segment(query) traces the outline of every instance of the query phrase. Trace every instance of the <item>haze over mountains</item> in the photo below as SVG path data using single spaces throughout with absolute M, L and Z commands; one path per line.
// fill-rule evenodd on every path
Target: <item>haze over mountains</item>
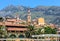
M 45 21 L 48 23 L 52 23 L 60 25 L 60 7 L 58 6 L 37 6 L 33 8 L 30 8 L 31 12 L 32 16 L 31 14 L 32 18 L 33 19 L 41 17 L 45 18 Z M 16 15 L 17 12 L 18 14 L 21 19 L 25 19 L 26 21 L 28 7 L 24 6 L 19 6 L 21 5 L 16 6 L 12 5 L 10 5 L 6 7 L 1 10 L 0 11 L 0 17 L 6 17 L 10 16 L 8 17 L 14 18 Z

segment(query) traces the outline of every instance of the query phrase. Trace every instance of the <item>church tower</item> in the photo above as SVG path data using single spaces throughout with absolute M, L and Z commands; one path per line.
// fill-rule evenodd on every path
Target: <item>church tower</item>
M 16 24 L 19 24 L 19 19 L 20 21 L 18 13 L 16 13 Z
M 30 9 L 28 9 L 27 20 L 28 25 L 32 24 L 31 23 L 31 14 Z
M 17 12 L 16 17 L 16 19 L 19 20 L 19 16 Z

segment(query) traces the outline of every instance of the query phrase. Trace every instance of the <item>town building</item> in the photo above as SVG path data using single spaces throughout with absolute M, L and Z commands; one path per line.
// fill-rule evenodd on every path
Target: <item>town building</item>
M 43 18 L 38 18 L 38 25 L 44 25 L 45 23 L 45 19 Z
M 39 27 L 44 26 L 46 25 L 45 20 L 45 19 L 41 17 L 33 20 L 32 22 L 31 17 L 31 13 L 29 8 L 28 10 L 27 19 L 25 20 L 20 19 L 18 14 L 17 13 L 15 18 L 5 18 L 3 22 L 0 22 L 0 26 L 6 26 L 8 28 L 6 28 L 8 36 L 9 37 L 13 35 L 14 36 L 18 38 L 22 37 L 21 36 L 25 37 L 25 31 L 28 31 L 28 28 L 27 27 L 32 24 L 33 25 L 37 28 L 41 28 Z M 55 26 L 56 25 L 50 24 L 50 26 L 54 28 Z
M 25 33 L 24 35 L 25 31 L 29 30 L 28 29 L 27 26 L 31 24 L 31 15 L 30 10 L 28 10 L 27 19 L 27 21 L 23 20 L 18 17 L 18 15 L 17 13 L 15 18 L 5 18 L 3 22 L 0 22 L 0 26 L 6 26 L 8 28 L 6 28 L 8 35 L 9 38 L 12 34 L 18 38 L 19 36 L 20 38 L 20 34 L 24 36 L 25 38 Z

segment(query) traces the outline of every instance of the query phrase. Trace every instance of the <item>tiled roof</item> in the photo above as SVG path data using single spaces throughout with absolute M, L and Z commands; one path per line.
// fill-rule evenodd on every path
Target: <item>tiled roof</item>
M 3 23 L 5 22 L 0 22 L 0 25 L 12 26 L 29 26 L 25 24 L 20 24 L 9 22 L 7 22 Z
M 8 31 L 26 31 L 28 29 L 26 28 L 7 28 Z

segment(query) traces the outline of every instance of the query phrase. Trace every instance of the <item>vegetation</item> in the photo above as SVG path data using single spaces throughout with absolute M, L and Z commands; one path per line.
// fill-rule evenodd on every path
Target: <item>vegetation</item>
M 55 27 L 53 30 L 52 28 L 48 26 L 40 28 L 37 28 L 37 30 L 34 26 L 30 25 L 28 27 L 28 31 L 25 32 L 25 35 L 27 38 L 31 38 L 32 35 L 36 35 L 45 34 L 56 34 L 57 29 L 56 31 Z M 7 34 L 6 27 L 4 26 L 0 26 L 0 38 L 6 38 Z M 10 34 L 10 37 L 15 38 L 16 36 L 12 34 L 11 36 Z
M 45 34 L 56 34 L 57 32 L 58 31 L 54 28 L 53 30 L 52 28 L 48 26 L 36 29 L 35 30 L 34 26 L 30 26 L 32 25 L 28 26 L 28 30 L 29 28 L 28 32 L 27 30 L 25 34 L 27 38 L 31 38 L 32 35 L 36 35 Z
M 34 26 L 29 25 L 28 27 L 28 31 L 25 32 L 27 33 L 25 33 L 27 38 L 31 38 L 31 35 L 35 34 L 35 30 Z
M 4 26 L 0 26 L 0 38 L 6 38 L 7 34 L 6 27 Z
M 57 29 L 56 31 L 55 27 L 53 30 L 51 27 L 48 26 L 43 28 L 45 29 L 44 34 L 56 34 Z
M 0 22 L 2 22 L 4 20 L 1 16 L 0 18 Z

